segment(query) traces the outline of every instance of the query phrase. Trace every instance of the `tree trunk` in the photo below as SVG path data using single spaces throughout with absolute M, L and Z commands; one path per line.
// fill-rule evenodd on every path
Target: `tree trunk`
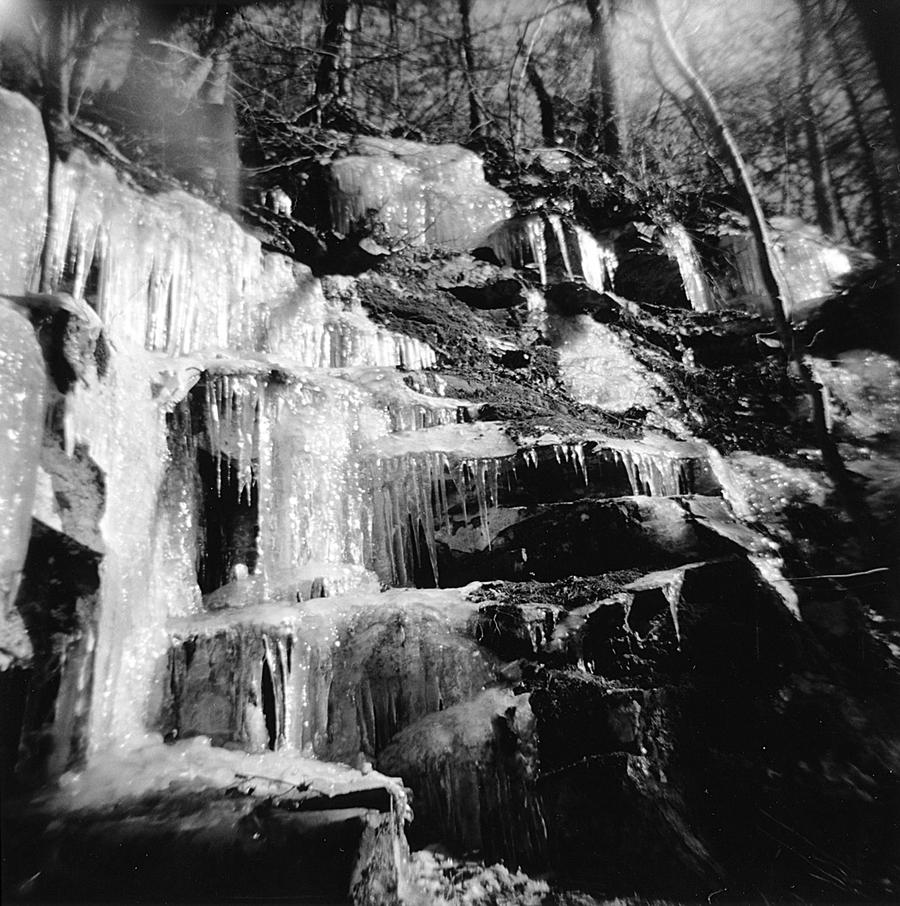
M 802 350 L 797 347 L 792 329 L 785 314 L 784 301 L 786 290 L 777 276 L 773 242 L 748 170 L 736 142 L 708 88 L 689 63 L 677 43 L 664 16 L 658 0 L 651 0 L 651 8 L 663 46 L 676 69 L 690 89 L 734 176 L 735 186 L 741 198 L 754 240 L 763 282 L 771 301 L 773 317 L 782 345 L 795 367 L 811 405 L 813 428 L 822 454 L 824 466 L 858 532 L 867 554 L 871 554 L 875 545 L 871 514 L 848 473 L 829 429 L 829 420 L 823 390 Z
M 591 18 L 592 66 L 589 96 L 585 114 L 586 128 L 584 144 L 585 150 L 595 150 L 614 158 L 619 156 L 621 150 L 618 128 L 618 114 L 611 60 L 610 30 L 612 19 L 612 0 L 585 0 Z
M 812 15 L 808 0 L 797 0 L 800 20 L 800 111 L 806 139 L 807 153 L 819 226 L 826 235 L 838 236 L 838 205 L 822 134 L 813 104 L 811 83 L 812 79 L 811 66 L 814 38 Z
M 900 68 L 897 64 L 897 37 L 900 33 L 900 4 L 895 0 L 850 0 L 850 5 L 854 10 L 860 23 L 888 102 L 896 145 L 900 150 Z
M 533 57 L 529 56 L 526 63 L 526 74 L 538 101 L 541 125 L 542 139 L 546 145 L 554 145 L 556 141 L 555 114 L 552 98 L 547 90 Z
M 469 122 L 470 138 L 484 138 L 486 133 L 486 127 L 482 113 L 482 109 L 477 92 L 475 76 L 475 60 L 471 29 L 471 0 L 459 0 L 459 11 L 461 23 L 461 49 L 464 77 L 466 81 L 469 105 Z
M 389 31 L 389 50 L 392 57 L 391 63 L 392 67 L 391 99 L 394 110 L 398 110 L 401 97 L 402 74 L 401 65 L 399 24 L 398 17 L 397 0 L 389 0 L 387 7 Z
M 863 173 L 870 200 L 874 227 L 874 242 L 879 252 L 887 257 L 891 251 L 891 235 L 887 223 L 885 203 L 874 148 L 869 138 L 862 104 L 854 88 L 845 56 L 835 36 L 832 28 L 826 28 L 826 36 L 829 42 L 842 90 L 847 100 L 850 115 L 861 151 L 861 161 Z
M 73 119 L 77 116 L 83 98 L 88 87 L 87 82 L 92 66 L 94 49 L 103 36 L 105 29 L 105 2 L 96 2 L 87 7 L 77 22 L 73 38 L 75 45 L 73 49 L 74 58 L 72 65 L 71 82 L 69 94 L 69 114 Z
M 67 0 L 59 0 L 59 2 L 48 4 L 42 56 L 42 77 L 43 85 L 42 114 L 52 153 L 64 153 L 71 143 L 71 91 L 73 74 L 75 70 L 79 12 L 74 3 Z
M 339 96 L 340 90 L 339 65 L 345 37 L 346 20 L 351 0 L 321 0 L 322 34 L 320 42 L 320 58 L 316 74 L 314 96 L 315 107 L 320 111 Z

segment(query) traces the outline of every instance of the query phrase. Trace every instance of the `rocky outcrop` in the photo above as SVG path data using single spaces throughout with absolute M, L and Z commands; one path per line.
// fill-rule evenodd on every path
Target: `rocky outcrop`
M 56 794 L 13 816 L 16 836 L 7 839 L 11 864 L 18 869 L 5 881 L 20 901 L 70 899 L 73 889 L 90 901 L 127 898 L 146 902 L 175 896 L 182 903 L 216 898 L 277 896 L 288 888 L 296 896 L 351 902 L 360 906 L 387 906 L 398 901 L 398 891 L 407 885 L 406 842 L 402 832 L 408 805 L 401 785 L 381 775 L 284 756 L 250 756 L 209 747 L 207 739 L 165 746 L 161 742 L 102 760 Z M 31 876 L 20 874 L 22 866 L 33 869 Z

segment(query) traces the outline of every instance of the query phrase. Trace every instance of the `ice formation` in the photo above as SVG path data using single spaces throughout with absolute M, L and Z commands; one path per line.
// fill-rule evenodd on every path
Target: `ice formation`
M 694 243 L 689 233 L 680 224 L 674 223 L 661 231 L 660 236 L 662 244 L 668 255 L 675 260 L 678 266 L 686 296 L 692 308 L 696 311 L 709 311 L 715 308 L 710 288 Z
M 300 780 L 315 792 L 330 796 L 367 789 L 388 789 L 401 814 L 407 807 L 406 792 L 397 780 L 372 771 L 364 775 L 345 766 L 305 758 L 293 751 L 264 755 L 233 751 L 211 746 L 209 738 L 201 736 L 166 746 L 157 734 L 149 734 L 130 750 L 111 750 L 97 756 L 86 770 L 69 772 L 61 777 L 58 790 L 52 794 L 53 800 L 65 808 L 85 809 L 104 806 L 111 801 L 136 800 L 148 794 L 163 792 L 174 784 L 196 790 L 227 789 L 245 789 L 250 783 L 272 795 L 282 794 Z
M 819 230 L 794 218 L 779 217 L 772 220 L 775 243 L 776 264 L 789 291 L 785 306 L 788 317 L 803 318 L 810 304 L 833 292 L 833 282 L 850 271 L 852 266 L 846 253 L 832 244 Z M 722 237 L 721 244 L 732 256 L 737 277 L 737 285 L 734 289 L 735 294 L 743 305 L 767 315 L 771 310 L 761 273 L 753 239 L 749 234 L 730 233 Z
M 621 412 L 633 407 L 652 408 L 657 398 L 656 381 L 630 352 L 626 342 L 608 326 L 596 322 L 586 315 L 573 319 L 551 319 L 548 332 L 552 343 L 558 350 L 560 370 L 573 396 L 582 402 L 609 410 Z
M 232 611 L 217 611 L 180 620 L 171 625 L 174 643 L 164 684 L 167 694 L 162 713 L 163 729 L 178 728 L 180 735 L 207 734 L 218 744 L 233 741 L 250 750 L 285 749 L 352 762 L 361 751 L 372 758 L 403 727 L 477 693 L 492 677 L 492 662 L 465 634 L 465 625 L 474 608 L 459 589 L 445 590 L 395 590 L 376 597 L 366 591 L 292 605 L 270 603 L 243 608 L 239 621 Z
M 0 88 L 0 146 L 3 150 L 3 165 L 0 169 L 0 198 L 15 200 L 15 216 L 6 217 L 0 243 L 0 292 L 19 295 L 26 290 L 38 288 L 38 269 L 46 217 L 49 164 L 49 157 L 39 111 L 20 95 Z
M 42 354 L 29 321 L 25 314 L 0 300 L 0 595 L 1 619 L 5 622 L 12 608 L 30 536 L 31 519 L 37 479 L 37 469 L 43 433 L 45 374 Z
M 601 242 L 581 226 L 564 221 L 559 214 L 533 214 L 523 217 L 513 218 L 500 225 L 487 238 L 486 243 L 504 264 L 520 267 L 531 265 L 536 268 L 542 285 L 547 285 L 551 277 L 582 278 L 589 287 L 599 292 L 612 289 L 617 259 L 611 244 Z
M 200 450 L 216 463 L 215 493 L 233 493 L 249 507 L 259 501 L 256 563 L 233 565 L 267 589 L 269 577 L 305 564 L 321 564 L 316 591 L 324 594 L 352 587 L 339 577 L 342 567 L 360 569 L 365 556 L 355 455 L 363 444 L 391 430 L 428 427 L 457 421 L 464 403 L 421 394 L 404 384 L 394 369 L 424 370 L 435 365 L 435 354 L 426 344 L 373 324 L 358 306 L 330 302 L 306 268 L 267 252 L 230 217 L 182 191 L 145 194 L 104 165 L 76 151 L 54 169 L 54 214 L 48 233 L 46 280 L 56 289 L 86 299 L 99 318 L 112 356 L 103 375 L 92 366 L 65 400 L 68 453 L 80 445 L 106 478 L 100 533 L 105 537 L 90 736 L 92 751 L 141 739 L 151 704 L 151 665 L 166 649 L 165 621 L 169 615 L 195 613 L 204 606 L 197 583 L 197 562 L 204 557 L 204 499 L 196 464 Z M 9 159 L 4 184 L 25 213 L 45 205 L 47 155 L 38 114 L 27 105 L 32 121 L 4 116 Z M 41 239 L 23 228 L 10 239 L 4 263 L 16 262 L 16 271 L 4 274 L 4 287 L 18 294 L 31 285 Z M 27 524 L 5 548 L 19 560 L 28 538 Z M 35 230 L 43 223 L 37 211 L 21 220 Z M 6 373 L 26 382 L 25 363 L 17 370 L 11 363 Z M 40 405 L 40 388 L 29 395 L 29 405 Z M 30 450 L 31 478 L 36 474 L 37 453 Z M 27 497 L 24 472 L 14 482 Z
M 485 183 L 481 158 L 457 145 L 428 146 L 408 141 L 358 136 L 348 156 L 331 161 L 330 170 L 332 223 L 339 232 L 348 233 L 355 222 L 373 213 L 390 235 L 414 245 L 430 243 L 458 249 L 472 248 L 492 226 L 510 215 L 512 203 L 506 194 Z
M 287 357 L 294 365 L 316 368 L 376 367 L 387 368 L 401 367 L 411 371 L 434 367 L 437 356 L 428 345 L 412 337 L 394 333 L 370 321 L 358 304 L 346 308 L 326 298 L 319 281 L 309 277 L 298 265 L 295 269 L 298 283 L 298 290 L 288 295 L 268 313 L 261 350 L 272 354 Z
M 455 425 L 425 432 L 393 434 L 379 440 L 361 475 L 371 506 L 369 516 L 368 565 L 392 585 L 419 584 L 423 579 L 440 583 L 437 542 L 469 551 L 490 548 L 493 534 L 507 526 L 510 515 L 501 509 L 540 500 L 590 496 L 673 496 L 689 493 L 718 493 L 718 484 L 708 464 L 706 451 L 698 445 L 680 443 L 650 435 L 642 442 L 590 437 L 578 442 L 564 442 L 550 434 L 518 449 L 497 425 Z

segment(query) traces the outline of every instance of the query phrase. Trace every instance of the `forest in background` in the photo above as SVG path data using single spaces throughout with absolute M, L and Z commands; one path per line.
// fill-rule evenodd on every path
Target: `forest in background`
M 0 9 L 3 46 L 1 82 L 40 100 L 62 154 L 73 127 L 114 145 L 125 157 L 204 186 L 233 201 L 239 182 L 257 192 L 276 185 L 299 200 L 310 164 L 339 150 L 322 129 L 463 144 L 484 154 L 491 178 L 532 207 L 546 202 L 540 178 L 526 172 L 535 149 L 549 146 L 564 150 L 577 165 L 570 183 L 635 201 L 644 213 L 705 225 L 736 206 L 730 175 L 696 101 L 664 52 L 648 0 L 297 0 L 293 2 L 125 3 L 114 0 L 8 0 Z M 900 12 L 889 0 L 750 0 L 739 5 L 711 0 L 659 0 L 691 64 L 708 84 L 747 162 L 766 214 L 796 216 L 839 241 L 886 257 L 894 249 L 899 201 L 896 127 L 890 113 L 898 88 L 888 59 Z M 557 184 L 553 202 L 564 204 L 568 186 Z

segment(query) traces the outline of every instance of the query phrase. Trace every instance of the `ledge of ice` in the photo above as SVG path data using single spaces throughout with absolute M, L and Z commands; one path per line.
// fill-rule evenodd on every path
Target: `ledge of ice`
M 175 784 L 180 791 L 211 789 L 247 788 L 249 781 L 257 796 L 276 795 L 301 784 L 313 792 L 328 796 L 372 789 L 387 789 L 402 813 L 406 810 L 406 795 L 400 780 L 372 771 L 364 774 L 343 764 L 328 763 L 304 757 L 293 751 L 271 752 L 253 754 L 211 746 L 208 737 L 197 737 L 171 745 L 165 745 L 160 737 L 148 736 L 143 744 L 126 750 L 109 749 L 95 755 L 89 767 L 82 771 L 64 774 L 60 779 L 58 789 L 44 798 L 44 802 L 62 811 L 85 809 L 107 809 L 118 803 L 135 800 L 151 793 L 171 791 Z

